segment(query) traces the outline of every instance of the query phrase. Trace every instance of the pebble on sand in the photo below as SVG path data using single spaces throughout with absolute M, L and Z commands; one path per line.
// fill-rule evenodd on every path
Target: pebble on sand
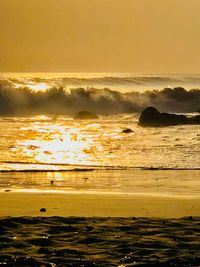
M 46 212 L 46 208 L 42 208 L 41 207 L 40 212 Z
M 124 133 L 132 133 L 133 131 L 133 130 L 128 128 L 126 129 L 125 129 L 121 132 Z

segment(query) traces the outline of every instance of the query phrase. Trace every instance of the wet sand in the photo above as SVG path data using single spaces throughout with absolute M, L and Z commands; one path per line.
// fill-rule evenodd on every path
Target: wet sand
M 154 171 L 150 170 L 127 170 L 111 171 L 104 170 L 100 171 L 83 171 L 51 172 L 0 172 L 0 216 L 41 216 L 40 208 L 46 208 L 45 216 L 127 216 L 125 217 L 134 216 L 155 217 L 170 218 L 188 216 L 200 216 L 200 171 L 182 171 L 168 170 L 164 171 L 158 170 Z

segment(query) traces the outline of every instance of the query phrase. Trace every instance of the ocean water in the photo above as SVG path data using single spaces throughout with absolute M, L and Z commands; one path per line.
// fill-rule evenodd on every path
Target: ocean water
M 200 129 L 198 125 L 189 125 L 158 128 L 147 128 L 138 126 L 139 112 L 148 105 L 154 105 L 161 110 L 171 112 L 175 110 L 190 116 L 200 107 L 200 90 L 191 88 L 198 88 L 200 83 L 200 76 L 196 75 L 176 76 L 147 76 L 126 74 L 58 74 L 0 74 L 0 146 L 1 150 L 0 171 L 27 170 L 70 170 L 74 168 L 119 169 L 142 169 L 146 168 L 173 169 L 198 169 L 200 165 Z M 74 115 L 81 110 L 87 110 L 99 114 L 99 119 L 93 120 L 75 120 Z M 123 129 L 131 128 L 131 133 L 123 133 Z M 184 85 L 185 89 L 179 87 Z
M 200 125 L 188 125 L 156 128 L 152 127 L 142 127 L 138 125 L 140 111 L 148 105 L 154 105 L 162 111 L 175 112 L 180 112 L 189 116 L 194 114 L 200 106 L 200 75 L 157 76 L 150 75 L 112 74 L 14 74 L 0 74 L 0 147 L 1 151 L 0 164 L 0 188 L 38 188 L 47 189 L 52 179 L 57 181 L 57 189 L 71 190 L 108 190 L 121 192 L 150 193 L 166 193 L 194 195 L 199 195 L 200 143 Z M 99 119 L 91 120 L 80 120 L 74 119 L 74 115 L 81 110 L 88 110 L 99 115 Z M 80 182 L 85 177 L 84 171 L 95 171 L 85 176 L 91 178 L 89 184 Z M 152 182 L 158 179 L 164 181 L 158 191 L 157 184 L 152 187 Z M 171 170 L 176 172 L 167 173 L 160 172 L 157 176 L 151 170 Z M 122 132 L 127 128 L 133 131 L 129 133 Z M 144 174 L 138 171 L 150 170 Z M 169 178 L 166 184 L 166 174 Z M 70 175 L 69 171 L 76 172 Z M 178 175 L 175 170 L 179 170 Z M 140 181 L 138 186 L 136 181 Z M 189 172 L 180 172 L 180 170 Z
M 124 74 L 0 74 L 0 115 L 6 116 L 11 115 L 23 116 L 40 115 L 73 115 L 80 110 L 87 110 L 102 115 L 112 115 L 138 113 L 146 107 L 151 105 L 155 106 L 162 111 L 166 111 L 184 113 L 196 112 L 200 107 L 200 75 L 187 75 L 183 76 L 179 75 L 173 76 L 138 75 Z
M 198 125 L 192 125 L 176 126 L 161 128 L 150 128 L 138 126 L 138 122 L 139 114 L 121 114 L 117 115 L 101 116 L 98 120 L 77 120 L 67 115 L 55 117 L 50 116 L 18 117 L 0 117 L 0 145 L 1 151 L 0 166 L 0 170 L 68 170 L 80 168 L 112 169 L 124 169 L 131 168 L 142 169 L 146 168 L 173 169 L 198 169 L 200 166 L 200 129 Z M 125 128 L 131 128 L 133 133 L 122 133 Z

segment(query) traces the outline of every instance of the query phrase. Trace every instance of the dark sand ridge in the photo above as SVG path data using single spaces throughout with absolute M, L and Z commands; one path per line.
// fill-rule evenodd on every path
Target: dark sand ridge
M 60 217 L 12 217 L 0 219 L 0 228 L 1 232 L 0 241 L 0 265 L 6 266 L 53 267 L 51 266 L 68 267 L 92 267 L 90 266 L 107 267 L 113 266 L 124 267 L 136 266 L 145 267 L 184 267 L 199 266 L 200 262 L 200 252 L 199 248 L 200 240 L 199 230 L 200 224 L 200 217 L 187 217 L 180 219 L 125 218 L 108 218 Z

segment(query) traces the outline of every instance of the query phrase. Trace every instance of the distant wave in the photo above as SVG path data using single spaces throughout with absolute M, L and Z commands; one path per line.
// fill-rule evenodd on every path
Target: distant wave
M 98 77 L 90 78 L 63 78 L 63 81 L 70 84 L 80 84 L 80 82 L 85 83 L 105 84 L 112 85 L 117 85 L 121 84 L 121 85 L 125 84 L 136 85 L 142 85 L 147 83 L 151 83 L 166 82 L 166 83 L 173 82 L 180 82 L 180 80 L 175 78 L 165 77 L 156 77 L 158 76 L 152 77 L 146 77 L 142 76 L 144 77 L 104 77 L 96 78 Z
M 87 83 L 109 85 L 129 84 L 136 85 L 152 85 L 160 83 L 163 84 L 174 84 L 183 83 L 196 84 L 196 83 L 200 85 L 200 76 L 158 76 L 154 75 L 138 76 L 133 76 L 129 75 L 131 76 L 116 76 L 84 77 L 77 77 L 73 76 L 49 78 L 45 77 L 35 77 L 29 78 L 30 81 L 35 82 L 46 82 L 52 80 L 56 81 L 60 81 L 66 84 L 74 85 L 87 84 Z
M 43 74 L 42 76 L 38 74 L 38 76 L 32 75 L 27 75 L 23 76 L 17 75 L 11 75 L 5 76 L 7 75 L 0 74 L 0 81 L 9 84 L 26 84 L 27 82 L 38 83 L 48 82 L 49 83 L 53 83 L 65 86 L 66 85 L 76 86 L 95 85 L 109 86 L 120 85 L 132 85 L 145 86 L 153 88 L 155 85 L 160 84 L 164 86 L 177 86 L 181 85 L 186 84 L 192 85 L 196 87 L 200 86 L 200 75 L 139 75 L 133 75 L 129 74 L 125 75 L 121 74 L 116 75 L 108 74 L 103 75 L 97 74 L 98 75 L 92 74 L 88 74 L 83 75 L 79 74 L 65 74 L 61 75 L 54 73 L 56 74 L 48 75 Z
M 152 105 L 156 107 L 163 112 L 196 112 L 200 107 L 200 89 L 185 90 L 183 87 L 170 88 L 166 88 L 162 90 L 154 90 L 142 92 L 135 91 L 123 93 L 105 88 L 100 90 L 91 87 L 89 88 L 78 88 L 67 90 L 63 87 L 55 86 L 45 91 L 34 91 L 29 88 L 23 86 L 16 88 L 10 80 L 0 79 L 0 115 L 21 116 L 39 114 L 74 114 L 81 110 L 87 110 L 101 115 L 139 112 L 147 106 Z M 124 82 L 126 79 L 117 78 Z M 153 77 L 146 77 L 146 79 L 153 79 Z M 163 76 L 159 79 L 165 79 Z M 111 79 L 108 76 L 107 79 Z

